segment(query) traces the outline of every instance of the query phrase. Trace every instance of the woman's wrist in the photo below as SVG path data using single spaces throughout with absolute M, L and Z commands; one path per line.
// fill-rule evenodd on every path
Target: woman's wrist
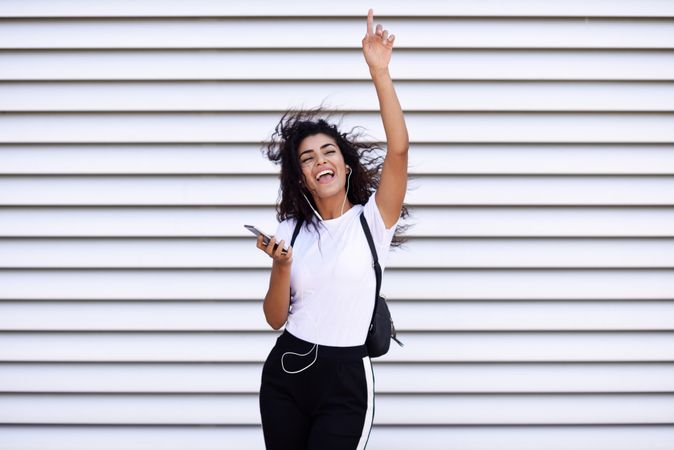
M 390 77 L 390 75 L 388 67 L 382 68 L 372 68 L 370 67 L 369 69 L 372 79 L 386 77 Z
M 287 272 L 289 273 L 291 268 L 291 260 L 290 260 L 286 262 L 279 262 L 275 260 L 272 263 L 272 269 L 275 269 L 276 271 Z

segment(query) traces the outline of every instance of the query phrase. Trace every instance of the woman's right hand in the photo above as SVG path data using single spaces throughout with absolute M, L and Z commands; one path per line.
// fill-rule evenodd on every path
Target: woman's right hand
M 266 247 L 263 242 L 264 237 L 262 235 L 258 235 L 257 242 L 256 246 L 263 251 L 273 259 L 273 264 L 284 265 L 290 266 L 292 262 L 292 247 L 288 248 L 287 252 L 283 252 L 284 246 L 284 240 L 281 240 L 278 246 L 274 252 L 274 246 L 276 239 L 273 235 Z

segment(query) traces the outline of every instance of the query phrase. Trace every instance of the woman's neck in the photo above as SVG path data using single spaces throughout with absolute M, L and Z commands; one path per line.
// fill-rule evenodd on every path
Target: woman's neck
M 350 209 L 354 205 L 347 199 L 349 198 L 344 199 L 345 195 L 337 195 L 327 198 L 314 198 L 319 213 L 323 220 L 328 220 L 338 218 Z

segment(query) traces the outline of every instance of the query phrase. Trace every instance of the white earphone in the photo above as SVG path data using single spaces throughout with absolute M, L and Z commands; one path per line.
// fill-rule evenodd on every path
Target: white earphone
M 302 354 L 294 352 L 290 352 L 290 351 L 283 353 L 282 357 L 281 358 L 281 363 L 283 371 L 289 374 L 293 374 L 298 373 L 309 368 L 310 366 L 314 364 L 317 358 L 318 350 L 318 346 L 319 345 L 315 344 L 314 345 L 311 350 L 310 350 L 306 353 Z M 295 371 L 290 371 L 286 370 L 285 366 L 283 361 L 286 354 L 291 354 L 301 356 L 305 356 L 312 352 L 315 348 L 316 349 L 316 353 L 314 359 L 310 364 L 303 368 Z

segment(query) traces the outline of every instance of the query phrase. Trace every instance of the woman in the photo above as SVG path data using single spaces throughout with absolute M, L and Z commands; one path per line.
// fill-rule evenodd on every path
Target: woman
M 324 120 L 311 120 L 318 110 L 286 113 L 279 123 L 267 148 L 267 157 L 281 165 L 282 200 L 277 208 L 279 227 L 267 246 L 259 236 L 256 246 L 273 258 L 269 287 L 263 308 L 267 322 L 275 330 L 286 327 L 268 356 L 262 371 L 259 404 L 266 448 L 270 450 L 319 449 L 363 449 L 367 443 L 374 415 L 374 377 L 365 342 L 374 304 L 376 284 L 372 256 L 360 220 L 360 213 L 364 215 L 373 238 L 382 270 L 385 266 L 388 249 L 405 241 L 396 232 L 399 219 L 409 214 L 403 203 L 407 186 L 408 136 L 403 115 L 388 69 L 394 38 L 379 23 L 373 32 L 373 11 L 369 9 L 366 34 L 362 41 L 364 55 L 377 93 L 388 149 L 382 167 L 381 158 L 368 158 L 366 154 L 376 148 L 374 144 L 359 143 Z M 299 218 L 303 223 L 293 247 L 288 246 Z

